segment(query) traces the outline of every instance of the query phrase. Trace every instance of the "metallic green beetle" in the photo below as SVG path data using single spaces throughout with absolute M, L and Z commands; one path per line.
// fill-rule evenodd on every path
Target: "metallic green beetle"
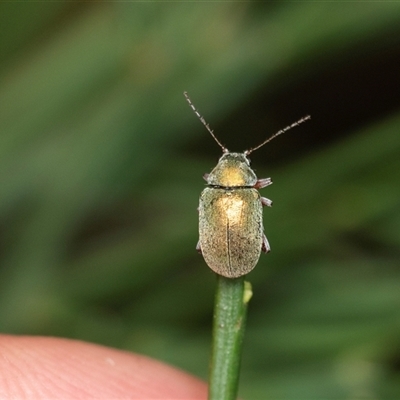
M 258 262 L 261 252 L 270 252 L 270 246 L 263 231 L 262 212 L 262 206 L 272 206 L 272 201 L 259 195 L 258 190 L 272 184 L 271 178 L 258 179 L 251 167 L 248 155 L 270 141 L 275 137 L 310 118 L 307 116 L 276 133 L 259 145 L 242 153 L 231 153 L 218 140 L 202 116 L 198 113 L 185 91 L 186 100 L 217 143 L 223 149 L 223 154 L 217 165 L 210 173 L 203 176 L 208 185 L 201 194 L 199 205 L 199 241 L 196 248 L 203 256 L 208 266 L 216 273 L 228 278 L 237 278 L 250 272 Z

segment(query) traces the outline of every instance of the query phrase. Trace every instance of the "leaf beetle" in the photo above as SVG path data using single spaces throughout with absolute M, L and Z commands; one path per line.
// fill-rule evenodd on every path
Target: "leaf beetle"
M 208 186 L 202 191 L 199 202 L 199 241 L 196 248 L 203 256 L 208 266 L 216 273 L 228 278 L 237 278 L 250 272 L 256 265 L 262 251 L 266 253 L 270 252 L 270 245 L 264 233 L 262 217 L 262 206 L 272 206 L 272 201 L 261 196 L 258 190 L 272 184 L 272 178 L 258 179 L 250 165 L 249 154 L 258 149 L 279 135 L 309 119 L 311 116 L 306 116 L 276 133 L 257 146 L 241 153 L 230 152 L 217 138 L 209 126 L 193 105 L 187 93 L 183 93 L 191 108 L 209 132 L 223 152 L 215 168 L 208 174 L 203 175 Z

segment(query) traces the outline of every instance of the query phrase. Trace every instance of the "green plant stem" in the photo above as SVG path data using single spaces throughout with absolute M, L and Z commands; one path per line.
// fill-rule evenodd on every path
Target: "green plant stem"
M 236 399 L 238 387 L 240 365 L 241 351 L 245 327 L 247 304 L 251 296 L 251 287 L 249 283 L 244 281 L 244 277 L 233 279 L 218 276 L 214 311 L 212 349 L 210 368 L 208 400 L 232 400 Z

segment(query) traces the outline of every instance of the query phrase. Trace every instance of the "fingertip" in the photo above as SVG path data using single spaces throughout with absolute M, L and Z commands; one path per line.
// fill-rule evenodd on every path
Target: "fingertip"
M 204 382 L 180 370 L 148 357 L 89 343 L 73 340 L 46 337 L 8 336 L 0 336 L 0 368 L 2 372 L 0 379 L 0 399 L 26 398 L 29 393 L 29 398 L 42 399 L 63 399 L 67 398 L 82 399 L 166 399 L 207 399 L 207 388 Z

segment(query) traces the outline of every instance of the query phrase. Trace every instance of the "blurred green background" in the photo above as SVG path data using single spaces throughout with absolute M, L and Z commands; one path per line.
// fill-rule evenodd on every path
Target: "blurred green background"
M 264 210 L 265 230 L 273 249 L 247 278 L 254 286 L 243 355 L 240 395 L 245 399 L 400 399 L 400 4 L 395 2 L 148 3 L 110 2 L 0 2 L 0 332 L 7 333 L 53 335 L 81 339 L 142 353 L 165 361 L 205 379 L 207 375 L 215 278 L 196 251 L 198 197 L 205 184 L 201 176 L 215 166 L 221 151 L 187 105 L 182 93 L 184 89 L 228 149 L 242 151 L 259 143 L 269 135 L 309 113 L 313 119 L 252 154 L 253 165 L 259 177 L 273 177 L 274 185 L 261 193 L 274 201 L 274 208 Z

